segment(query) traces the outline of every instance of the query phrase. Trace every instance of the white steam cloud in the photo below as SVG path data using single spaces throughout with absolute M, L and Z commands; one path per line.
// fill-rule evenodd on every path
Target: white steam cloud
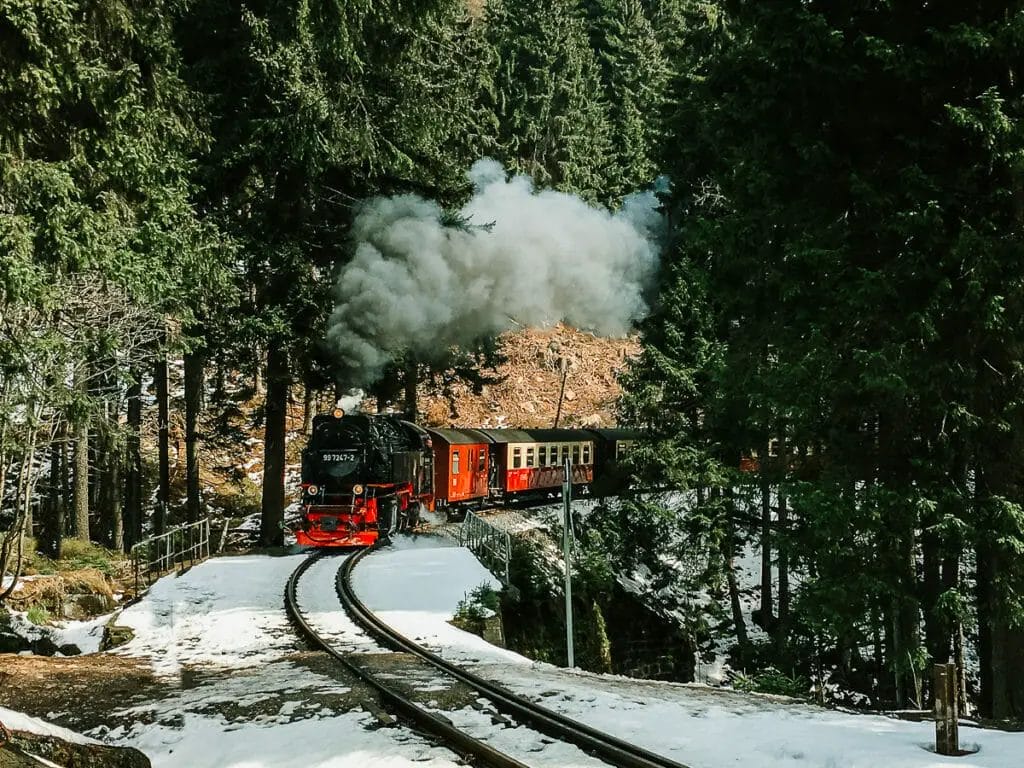
M 476 192 L 458 214 L 471 223 L 468 230 L 444 225 L 441 206 L 413 194 L 377 199 L 367 202 L 354 221 L 355 255 L 339 274 L 329 332 L 351 385 L 374 382 L 387 362 L 410 350 L 423 360 L 443 358 L 450 348 L 518 326 L 548 326 L 560 321 L 607 336 L 623 335 L 649 311 L 644 297 L 654 278 L 659 257 L 655 239 L 661 224 L 657 198 L 650 192 L 631 195 L 615 214 L 566 193 L 535 190 L 528 176 L 507 177 L 501 164 L 488 158 L 476 161 L 469 174 Z

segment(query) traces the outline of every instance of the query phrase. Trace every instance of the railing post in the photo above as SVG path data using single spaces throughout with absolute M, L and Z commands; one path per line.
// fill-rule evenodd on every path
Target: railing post
M 936 752 L 941 755 L 956 756 L 960 753 L 958 739 L 957 684 L 957 670 L 955 664 L 946 663 L 934 665 L 934 703 L 936 735 Z

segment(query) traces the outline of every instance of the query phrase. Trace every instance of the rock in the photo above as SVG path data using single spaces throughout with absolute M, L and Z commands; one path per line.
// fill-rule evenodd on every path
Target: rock
M 57 645 L 49 636 L 44 636 L 37 639 L 30 641 L 30 648 L 34 654 L 42 656 L 54 656 L 59 650 Z
M 62 605 L 62 613 L 65 619 L 84 620 L 110 612 L 116 605 L 112 598 L 101 594 L 74 594 L 65 596 Z
M 570 402 L 575 400 L 577 396 L 576 392 L 570 389 L 566 389 L 564 393 L 564 399 Z
M 111 622 L 105 625 L 99 651 L 106 651 L 124 644 L 130 641 L 134 638 L 134 633 L 130 628 L 117 625 Z
M 505 641 L 501 616 L 493 613 L 491 616 L 485 618 L 483 624 L 482 636 L 484 640 L 494 645 L 501 647 L 505 647 Z
M 58 651 L 65 656 L 76 656 L 81 654 L 81 650 L 76 644 L 68 643 L 59 646 Z
M 71 768 L 152 768 L 149 759 L 139 750 L 132 748 L 115 747 L 97 744 L 76 744 L 51 736 L 44 736 L 18 731 L 11 731 L 11 741 L 0 748 L 0 768 L 39 768 L 41 761 L 29 755 L 35 755 L 51 764 Z
M 30 644 L 26 639 L 16 634 L 7 632 L 0 632 L 0 653 L 19 653 L 30 649 Z

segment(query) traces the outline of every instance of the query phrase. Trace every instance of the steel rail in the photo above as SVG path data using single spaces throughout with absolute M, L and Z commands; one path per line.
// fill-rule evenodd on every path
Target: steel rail
M 348 558 L 339 570 L 336 583 L 340 599 L 352 619 L 377 639 L 389 647 L 417 656 L 475 689 L 488 699 L 501 711 L 551 737 L 572 743 L 591 755 L 621 768 L 688 768 L 682 764 L 593 728 L 585 724 L 536 704 L 519 696 L 498 684 L 451 663 L 409 639 L 386 624 L 368 609 L 355 593 L 351 583 L 351 575 L 357 563 L 379 546 L 375 545 Z
M 462 757 L 473 756 L 478 764 L 492 768 L 530 768 L 525 764 L 466 734 L 439 715 L 417 706 L 414 702 L 380 682 L 380 680 L 341 653 L 317 633 L 302 614 L 297 598 L 297 585 L 304 573 L 326 553 L 318 551 L 302 562 L 290 576 L 285 589 L 285 605 L 287 613 L 299 631 L 312 646 L 327 653 L 338 661 L 379 695 L 383 704 L 401 717 L 420 727 L 451 747 Z

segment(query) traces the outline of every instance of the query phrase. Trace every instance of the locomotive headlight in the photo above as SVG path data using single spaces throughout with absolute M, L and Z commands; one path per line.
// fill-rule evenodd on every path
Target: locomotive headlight
M 306 490 L 308 495 L 315 496 L 319 490 L 318 486 L 314 485 L 309 485 Z
M 356 495 L 360 495 L 364 492 L 364 487 L 360 484 L 353 485 L 353 493 Z
M 340 408 L 335 408 L 332 412 L 333 417 L 337 419 L 341 419 L 345 414 L 344 410 Z

